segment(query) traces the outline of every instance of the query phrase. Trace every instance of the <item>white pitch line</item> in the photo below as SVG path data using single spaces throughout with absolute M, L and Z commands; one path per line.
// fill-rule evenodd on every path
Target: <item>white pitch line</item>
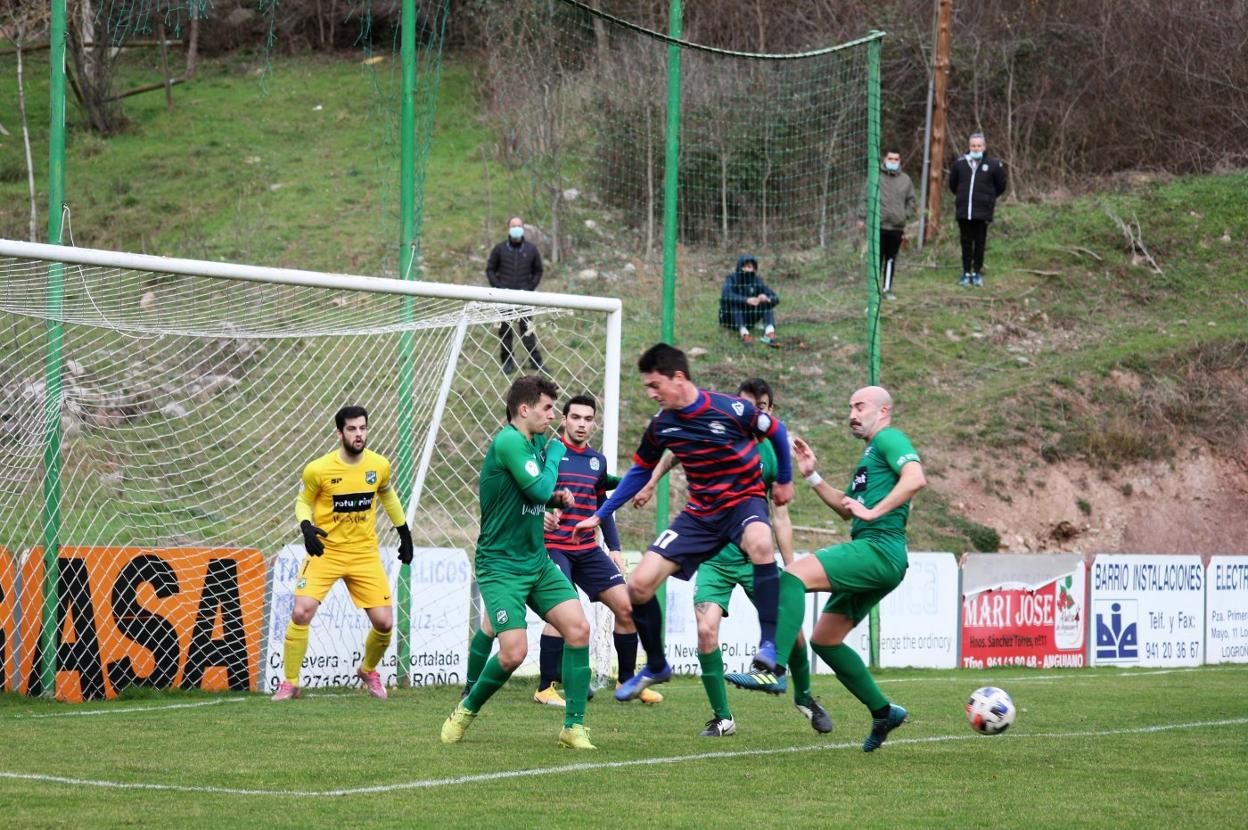
M 522 778 L 642 766 L 668 765 L 695 761 L 766 756 L 843 749 L 860 749 L 860 742 L 800 745 L 781 748 L 699 753 L 688 755 L 606 762 L 593 762 L 532 769 L 503 771 L 363 787 L 326 790 L 273 790 L 82 779 L 41 774 L 0 771 L 0 779 L 15 780 L 126 790 L 148 790 L 187 793 L 203 793 L 244 796 L 333 798 L 357 795 L 366 795 Z M 1190 722 L 1085 732 L 1013 733 L 1005 740 L 1088 738 L 1248 724 L 1248 717 L 1210 721 Z M 927 744 L 969 740 L 983 740 L 983 735 L 960 734 L 911 738 L 896 738 L 889 741 L 890 746 Z
M 120 708 L 113 708 L 82 711 L 73 711 L 16 715 L 9 718 L 14 720 L 93 716 L 140 712 L 146 712 L 206 707 L 227 703 L 239 703 L 246 702 L 249 698 L 241 697 L 223 698 L 192 703 L 178 703 Z
M 268 698 L 262 695 L 251 695 L 240 697 L 228 697 L 192 703 L 160 703 L 149 706 L 114 707 L 84 711 L 70 711 L 34 714 L 18 714 L 0 718 L 0 722 L 7 720 L 18 720 L 108 715 L 140 712 L 144 713 L 212 706 L 224 703 L 242 703 L 262 701 L 268 702 Z M 302 698 L 332 699 L 337 698 L 358 698 L 362 695 L 358 692 L 333 692 L 311 693 L 304 694 Z

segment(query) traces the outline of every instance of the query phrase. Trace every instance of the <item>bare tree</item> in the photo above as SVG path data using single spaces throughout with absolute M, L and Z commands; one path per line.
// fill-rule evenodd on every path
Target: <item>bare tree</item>
M 24 87 L 24 50 L 31 37 L 46 37 L 49 24 L 48 9 L 40 4 L 29 4 L 7 0 L 0 6 L 0 33 L 13 44 L 16 61 L 16 78 L 20 127 L 22 135 L 29 196 L 29 241 L 38 242 L 38 216 L 36 182 L 34 173 L 29 124 Z

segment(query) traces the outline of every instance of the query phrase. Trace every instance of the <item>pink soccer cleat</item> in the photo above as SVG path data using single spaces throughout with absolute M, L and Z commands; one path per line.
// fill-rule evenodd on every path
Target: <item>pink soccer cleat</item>
M 357 675 L 360 679 L 363 686 L 372 697 L 383 700 L 388 699 L 388 693 L 380 679 L 379 673 L 375 671 L 367 672 L 362 669 L 357 670 Z
M 271 698 L 271 701 L 276 702 L 297 699 L 301 697 L 301 689 L 287 680 L 283 680 L 275 693 Z

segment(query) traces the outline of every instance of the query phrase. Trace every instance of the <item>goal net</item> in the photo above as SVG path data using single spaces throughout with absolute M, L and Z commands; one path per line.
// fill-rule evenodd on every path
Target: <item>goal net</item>
M 516 292 L 226 264 L 0 241 L 0 444 L 0 610 L 7 611 L 0 649 L 0 677 L 8 688 L 72 700 L 108 698 L 131 686 L 261 690 L 275 687 L 281 677 L 281 645 L 303 552 L 293 510 L 304 465 L 337 446 L 332 414 L 345 403 L 370 410 L 369 447 L 387 456 L 418 547 L 411 568 L 398 567 L 395 535 L 380 509 L 377 532 L 397 603 L 397 636 L 379 669 L 388 683 L 462 683 L 472 612 L 470 563 L 478 527 L 477 478 L 484 449 L 505 420 L 503 396 L 512 378 L 500 366 L 499 326 L 532 325 L 549 375 L 567 395 L 588 391 L 600 401 L 603 430 L 596 439 L 610 460 L 616 458 L 620 302 L 598 297 Z M 318 611 L 301 677 L 307 686 L 354 684 L 367 621 L 339 584 Z M 522 373 L 527 357 L 519 335 L 513 341 Z

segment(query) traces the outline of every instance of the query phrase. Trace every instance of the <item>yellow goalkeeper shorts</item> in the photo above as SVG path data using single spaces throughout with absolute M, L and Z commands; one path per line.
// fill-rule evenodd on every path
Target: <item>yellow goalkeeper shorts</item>
M 378 554 L 338 553 L 327 548 L 322 556 L 305 558 L 296 582 L 295 597 L 307 596 L 322 602 L 338 579 L 342 579 L 345 583 L 355 606 L 359 608 L 373 608 L 393 605 L 391 588 Z

